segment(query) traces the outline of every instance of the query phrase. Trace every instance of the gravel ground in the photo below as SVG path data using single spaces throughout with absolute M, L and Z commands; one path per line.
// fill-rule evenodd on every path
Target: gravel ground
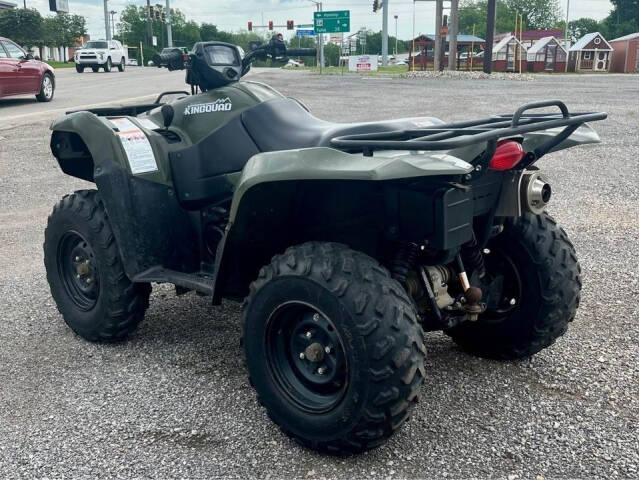
M 545 479 L 556 478 L 638 478 L 639 348 L 637 295 L 639 275 L 639 175 L 637 171 L 639 118 L 637 76 L 539 76 L 534 82 L 435 79 L 421 80 L 313 76 L 300 72 L 272 71 L 257 78 L 303 100 L 318 116 L 335 121 L 374 119 L 413 115 L 433 115 L 450 120 L 509 112 L 523 102 L 552 97 L 563 99 L 576 111 L 607 110 L 611 119 L 596 125 L 604 144 L 557 153 L 539 163 L 551 178 L 555 195 L 550 210 L 572 236 L 585 273 L 582 304 L 572 328 L 558 343 L 529 360 L 507 363 L 482 360 L 464 354 L 442 333 L 427 334 L 427 376 L 420 403 L 411 420 L 388 444 L 372 452 L 344 459 L 321 456 L 301 448 L 283 436 L 267 418 L 248 383 L 239 348 L 239 306 L 227 302 L 221 309 L 210 306 L 208 299 L 190 295 L 178 298 L 168 286 L 155 286 L 145 321 L 127 343 L 97 346 L 79 339 L 65 326 L 50 297 L 42 263 L 43 232 L 48 212 L 61 195 L 87 185 L 63 175 L 48 152 L 48 123 L 41 121 L 3 131 L 0 117 L 0 361 L 0 478 L 199 478 L 218 477 L 376 478 L 381 477 Z

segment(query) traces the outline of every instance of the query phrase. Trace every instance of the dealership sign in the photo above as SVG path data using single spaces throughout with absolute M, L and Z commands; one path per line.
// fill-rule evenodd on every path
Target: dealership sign
M 361 72 L 366 71 L 378 71 L 378 60 L 377 55 L 354 55 L 349 57 L 349 71 Z

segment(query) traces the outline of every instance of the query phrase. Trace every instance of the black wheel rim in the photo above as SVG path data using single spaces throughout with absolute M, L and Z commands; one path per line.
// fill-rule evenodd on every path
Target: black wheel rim
M 92 248 L 82 235 L 71 230 L 63 236 L 58 246 L 58 270 L 67 295 L 79 309 L 86 311 L 90 310 L 96 305 L 99 295 L 100 289 L 97 265 Z
M 517 267 L 514 261 L 506 254 L 499 250 L 492 250 L 490 254 L 485 256 L 486 264 L 486 268 L 489 276 L 493 276 L 501 275 L 503 278 L 503 285 L 501 290 L 494 300 L 487 306 L 487 310 L 479 317 L 482 321 L 498 323 L 504 320 L 515 310 L 519 307 L 523 299 L 523 294 L 522 281 Z
M 301 409 L 313 413 L 323 413 L 329 411 L 339 404 L 347 388 L 348 378 L 348 366 L 341 336 L 329 318 L 310 305 L 299 302 L 292 302 L 280 306 L 273 312 L 268 320 L 265 337 L 265 349 L 268 366 L 277 388 Z

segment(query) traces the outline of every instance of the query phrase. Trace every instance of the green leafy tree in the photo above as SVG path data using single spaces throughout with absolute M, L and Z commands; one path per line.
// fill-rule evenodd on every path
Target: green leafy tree
M 600 30 L 605 37 L 609 39 L 613 39 L 622 36 L 639 31 L 639 0 L 610 0 L 613 5 L 613 9 L 608 17 L 603 20 L 600 24 Z
M 43 19 L 40 13 L 34 9 L 19 9 L 17 8 L 4 10 L 0 12 L 0 35 L 11 39 L 18 44 L 25 48 L 30 49 L 35 46 L 42 45 L 43 27 Z
M 41 42 L 38 46 L 61 47 L 71 47 L 75 45 L 76 41 L 86 33 L 86 22 L 84 17 L 79 15 L 70 15 L 66 13 L 59 13 L 54 16 L 43 19 L 42 34 Z M 66 61 L 66 52 L 63 60 Z
M 571 21 L 568 24 L 568 34 L 573 40 L 577 40 L 589 33 L 593 33 L 599 31 L 600 26 L 599 22 L 594 19 L 586 17 Z
M 496 33 L 502 33 L 514 31 L 516 14 L 523 15 L 524 29 L 548 29 L 562 27 L 562 12 L 558 0 L 497 0 L 497 12 Z M 460 7 L 459 21 L 460 33 L 472 34 L 474 24 L 476 35 L 482 38 L 486 38 L 487 0 L 461 0 Z

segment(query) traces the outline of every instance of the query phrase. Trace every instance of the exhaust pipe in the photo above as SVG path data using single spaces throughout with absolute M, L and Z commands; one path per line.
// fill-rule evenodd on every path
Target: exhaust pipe
M 550 185 L 545 177 L 538 171 L 524 173 L 521 184 L 521 196 L 522 206 L 533 214 L 538 214 L 542 213 L 549 202 L 552 194 L 552 190 Z

